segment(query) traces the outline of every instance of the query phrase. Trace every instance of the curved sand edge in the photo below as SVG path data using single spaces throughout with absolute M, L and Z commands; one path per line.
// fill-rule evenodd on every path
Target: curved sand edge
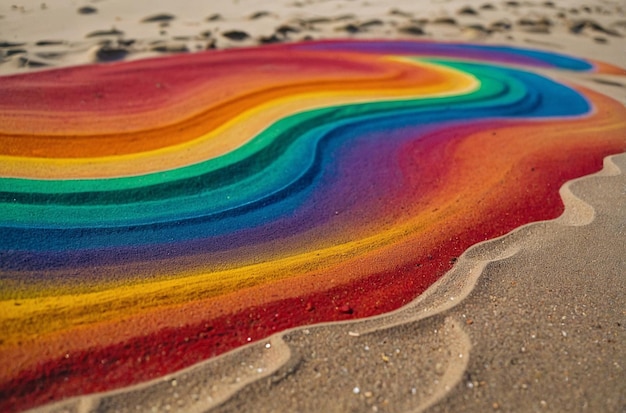
M 514 377 L 522 364 L 518 360 L 526 357 L 544 331 L 557 329 L 561 337 L 546 336 L 538 354 L 551 357 L 542 346 L 558 346 L 569 337 L 564 326 L 569 317 L 574 320 L 587 317 L 576 301 L 548 293 L 537 283 L 537 275 L 528 277 L 529 267 L 537 271 L 552 267 L 549 276 L 558 287 L 567 289 L 569 278 L 586 285 L 577 291 L 595 291 L 600 299 L 605 298 L 606 288 L 593 289 L 593 281 L 579 273 L 568 271 L 567 259 L 592 267 L 599 273 L 611 273 L 623 287 L 625 280 L 619 280 L 620 265 L 612 262 L 593 262 L 594 250 L 602 249 L 602 242 L 617 244 L 625 231 L 626 210 L 622 196 L 626 181 L 626 153 L 606 158 L 601 172 L 566 183 L 560 190 L 566 210 L 558 219 L 525 225 L 501 237 L 475 245 L 465 252 L 451 271 L 410 304 L 396 311 L 369 319 L 296 328 L 161 378 L 125 389 L 75 398 L 33 410 L 38 412 L 145 411 L 179 410 L 189 412 L 214 411 L 273 411 L 286 409 L 290 411 L 423 411 L 431 407 L 436 411 L 448 409 L 451 404 L 468 411 L 467 396 L 479 395 L 475 409 L 499 409 L 520 390 L 524 401 L 540 407 L 547 406 L 550 396 L 569 400 L 575 410 L 594 401 L 603 410 L 619 394 L 626 394 L 625 374 L 618 360 L 625 360 L 626 350 L 614 344 L 607 361 L 614 360 L 615 388 L 606 385 L 607 378 L 591 381 L 577 390 L 584 389 L 581 394 L 569 394 L 561 387 L 536 400 L 526 397 L 541 377 L 529 378 L 527 367 L 518 371 L 524 378 L 507 392 L 496 388 Z M 501 340 L 516 337 L 516 347 L 504 346 L 519 355 L 492 371 L 502 350 Z M 584 342 L 581 349 L 597 346 L 602 340 L 592 340 L 593 331 L 576 330 Z M 551 316 L 549 301 L 555 301 L 552 312 L 561 307 L 574 308 L 573 315 Z M 599 312 L 606 318 L 623 318 L 623 314 L 592 308 L 588 312 Z M 500 352 L 480 351 L 489 341 L 500 344 Z M 626 255 L 626 247 L 614 247 L 605 251 L 618 257 Z M 535 308 L 534 316 L 526 317 L 513 313 L 526 311 Z M 571 369 L 588 367 L 579 360 L 571 363 Z M 494 376 L 493 383 L 472 371 L 478 368 L 485 377 Z M 618 287 L 615 292 L 623 305 L 611 308 L 626 308 Z M 620 343 L 618 337 L 607 337 L 607 343 Z M 583 250 L 574 255 L 567 255 L 571 249 Z M 453 401 L 437 405 L 444 397 Z M 608 366 L 598 372 L 605 377 Z M 492 391 L 494 400 L 484 396 Z M 550 380 L 549 385 L 559 385 L 558 381 Z M 616 334 L 624 335 L 623 326 Z M 471 365 L 484 362 L 481 368 Z

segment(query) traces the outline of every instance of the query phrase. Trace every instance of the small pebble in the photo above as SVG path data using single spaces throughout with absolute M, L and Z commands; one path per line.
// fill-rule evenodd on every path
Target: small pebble
M 85 6 L 78 9 L 78 11 L 79 14 L 92 14 L 97 13 L 97 9 L 93 7 L 89 6 Z
M 222 37 L 223 36 L 231 40 L 238 41 L 246 40 L 250 37 L 249 34 L 243 31 L 235 30 L 231 30 L 233 31 L 229 31 L 222 33 Z

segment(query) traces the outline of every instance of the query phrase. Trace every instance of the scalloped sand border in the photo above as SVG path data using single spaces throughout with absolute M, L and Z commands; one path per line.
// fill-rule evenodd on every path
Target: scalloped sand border
M 531 248 L 532 232 L 535 227 L 550 223 L 562 226 L 587 226 L 595 220 L 595 209 L 571 190 L 572 185 L 585 180 L 624 174 L 615 160 L 618 156 L 626 165 L 626 153 L 605 158 L 602 171 L 569 181 L 559 191 L 565 205 L 564 213 L 557 219 L 526 224 L 500 237 L 474 245 L 462 254 L 454 267 L 424 293 L 407 305 L 390 313 L 356 321 L 323 323 L 313 326 L 301 326 L 278 333 L 262 340 L 155 380 L 118 390 L 77 397 L 31 410 L 31 412 L 70 412 L 83 413 L 100 410 L 108 400 L 121 396 L 126 398 L 135 394 L 144 393 L 153 405 L 160 395 L 170 394 L 161 388 L 190 386 L 185 390 L 180 390 L 189 397 L 198 396 L 195 403 L 185 405 L 184 411 L 191 412 L 207 411 L 224 403 L 250 384 L 277 374 L 279 370 L 287 368 L 298 363 L 284 337 L 295 334 L 309 334 L 310 330 L 330 327 L 350 337 L 358 337 L 394 327 L 427 319 L 439 315 L 463 302 L 472 291 L 488 264 L 503 260 L 513 256 L 523 248 Z M 437 403 L 462 379 L 469 357 L 459 363 L 451 363 L 445 371 L 439 385 L 429 397 L 421 402 L 415 411 L 420 412 Z M 452 353 L 469 355 L 471 351 L 470 339 L 460 324 L 450 317 L 445 317 L 445 332 L 457 331 L 448 346 Z M 222 375 L 203 384 L 204 389 L 191 390 L 193 383 L 186 383 L 186 377 L 200 375 L 207 379 L 212 371 L 220 371 Z M 230 375 L 224 375 L 223 364 L 244 367 L 231 369 Z M 156 406 L 167 406 L 167 397 Z

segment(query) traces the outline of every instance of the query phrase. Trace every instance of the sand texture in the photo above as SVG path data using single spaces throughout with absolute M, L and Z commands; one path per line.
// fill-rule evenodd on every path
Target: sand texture
M 554 221 L 531 224 L 503 237 L 471 248 L 460 258 L 457 266 L 418 300 L 396 312 L 369 320 L 296 329 L 132 390 L 72 401 L 43 411 L 183 411 L 251 411 L 589 411 L 622 411 L 626 388 L 623 362 L 626 352 L 623 345 L 624 295 L 624 246 L 620 244 L 625 232 L 626 210 L 612 206 L 623 204 L 626 156 L 608 157 L 601 173 L 569 183 L 562 191 L 566 206 L 566 214 Z M 607 243 L 619 246 L 606 248 Z
M 440 1 L 326 1 L 228 2 L 95 0 L 0 4 L 0 332 L 0 408 L 7 411 L 62 412 L 323 412 L 626 412 L 626 127 L 626 7 L 615 1 L 494 2 Z

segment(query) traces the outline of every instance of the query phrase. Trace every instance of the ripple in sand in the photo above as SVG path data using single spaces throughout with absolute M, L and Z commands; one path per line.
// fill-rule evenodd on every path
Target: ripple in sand
M 606 79 L 598 78 L 593 78 L 592 80 L 597 83 L 605 85 L 620 87 L 626 88 L 626 84 L 623 84 L 619 82 Z
M 276 34 L 273 34 L 269 36 L 261 36 L 259 39 L 259 43 L 262 44 L 266 44 L 279 43 L 284 41 L 283 38 L 278 37 Z
M 169 22 L 175 19 L 175 16 L 167 13 L 162 13 L 154 15 L 145 18 L 141 20 L 142 23 L 161 22 Z
M 492 31 L 496 31 L 501 32 L 511 30 L 512 26 L 511 22 L 507 20 L 500 20 L 491 23 L 490 28 Z
M 27 50 L 23 49 L 10 49 L 5 52 L 6 57 L 11 56 L 18 54 L 26 54 L 27 52 Z
M 312 17 L 314 18 L 303 19 L 300 21 L 304 24 L 312 25 L 332 22 L 332 19 L 327 17 Z
M 20 56 L 18 62 L 19 66 L 22 67 L 37 68 L 46 67 L 50 66 L 47 63 L 35 60 L 33 60 L 25 56 Z
M 441 17 L 439 18 L 435 18 L 432 22 L 433 24 L 446 25 L 457 25 L 457 23 L 456 19 L 449 17 Z
M 43 59 L 59 59 L 65 56 L 67 54 L 63 52 L 39 52 L 34 55 Z
M 109 30 L 98 30 L 91 32 L 85 36 L 88 38 L 98 37 L 115 36 L 119 36 L 124 35 L 124 32 L 113 28 Z
M 264 17 L 268 17 L 272 15 L 270 12 L 266 11 L 260 11 L 253 13 L 249 18 L 250 20 L 254 20 L 259 19 Z
M 65 44 L 65 42 L 60 40 L 40 40 L 42 41 L 38 41 L 34 44 L 37 46 L 54 46 L 61 45 Z
M 476 16 L 479 14 L 476 10 L 469 6 L 466 6 L 457 11 L 457 14 L 460 15 L 471 15 Z
M 389 15 L 410 18 L 413 16 L 412 13 L 407 12 L 397 9 L 394 8 L 389 11 Z
M 573 22 L 569 27 L 570 32 L 576 34 L 580 34 L 586 31 L 597 32 L 606 34 L 612 36 L 617 37 L 621 37 L 620 33 L 614 30 L 606 28 L 601 25 L 595 21 L 587 19 L 579 20 Z
M 346 15 L 341 15 L 334 18 L 335 21 L 339 21 L 352 20 L 356 19 L 356 16 L 353 14 L 344 14 Z
M 168 43 L 165 44 L 156 46 L 153 46 L 150 50 L 158 52 L 167 53 L 182 53 L 189 52 L 189 51 L 188 47 L 184 44 Z
M 24 46 L 25 44 L 26 43 L 20 42 L 14 42 L 4 41 L 0 41 L 0 48 L 8 48 Z
M 289 25 L 281 25 L 275 30 L 276 34 L 280 35 L 284 38 L 285 38 L 291 33 L 299 33 L 300 29 L 294 27 Z

